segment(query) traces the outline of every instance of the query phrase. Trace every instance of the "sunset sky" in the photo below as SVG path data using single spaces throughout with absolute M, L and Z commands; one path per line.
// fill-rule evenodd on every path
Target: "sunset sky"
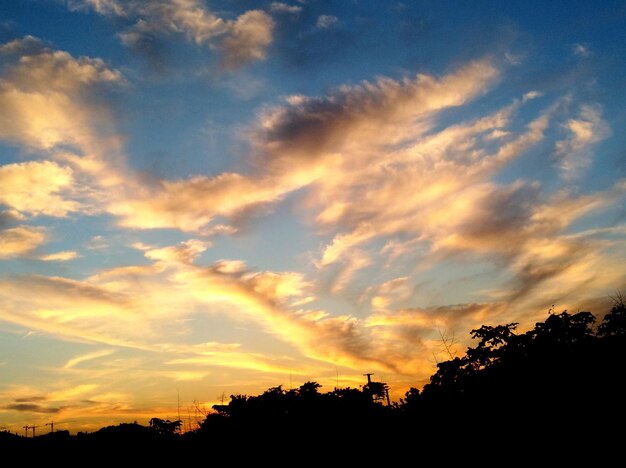
M 605 313 L 616 291 L 626 291 L 626 7 L 625 1 L 462 1 L 300 0 L 271 1 L 209 0 L 0 0 L 0 427 L 23 433 L 22 426 L 55 421 L 55 428 L 77 431 L 153 417 L 177 417 L 178 398 L 183 417 L 194 416 L 193 400 L 206 407 L 233 393 L 255 394 L 271 386 L 296 387 L 308 380 L 320 381 L 323 390 L 364 384 L 366 371 L 387 382 L 396 401 L 410 386 L 421 387 L 447 354 L 441 341 L 455 341 L 452 351 L 463 354 L 471 328 L 517 320 L 522 329 L 546 318 L 549 309 Z

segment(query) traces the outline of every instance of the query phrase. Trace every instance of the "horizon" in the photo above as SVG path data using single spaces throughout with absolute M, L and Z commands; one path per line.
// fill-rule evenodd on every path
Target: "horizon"
M 178 407 L 211 406 L 233 393 L 256 394 L 270 387 L 296 388 L 306 381 L 318 381 L 324 388 L 363 386 L 365 372 L 388 384 L 395 402 L 411 387 L 423 387 L 439 362 L 470 345 L 469 331 L 484 324 L 519 322 L 522 331 L 545 319 L 549 311 L 588 310 L 601 317 L 626 285 L 626 131 L 626 86 L 626 5 L 622 2 L 444 2 L 292 0 L 288 1 L 164 0 L 28 0 L 0 5 L 0 426 L 22 434 L 21 426 L 50 423 L 73 432 L 125 422 L 176 417 Z

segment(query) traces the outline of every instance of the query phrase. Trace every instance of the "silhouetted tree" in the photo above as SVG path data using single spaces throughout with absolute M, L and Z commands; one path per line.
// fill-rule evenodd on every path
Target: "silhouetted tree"
M 298 393 L 301 397 L 308 398 L 320 395 L 319 394 L 318 389 L 322 387 L 318 382 L 308 381 L 301 385 L 298 390 Z
M 153 418 L 149 420 L 149 425 L 152 430 L 163 436 L 170 436 L 180 432 L 182 421 L 178 420 L 173 421 L 160 419 L 161 418 Z
M 598 335 L 603 337 L 610 336 L 617 336 L 622 337 L 626 336 L 626 306 L 620 293 L 614 300 L 614 304 L 610 312 L 604 317 L 603 321 L 598 328 Z

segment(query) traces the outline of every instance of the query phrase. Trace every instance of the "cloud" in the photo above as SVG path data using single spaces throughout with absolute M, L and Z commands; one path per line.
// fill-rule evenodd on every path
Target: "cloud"
M 587 45 L 579 43 L 577 43 L 572 46 L 572 51 L 574 55 L 582 57 L 586 57 L 590 55 L 591 51 Z
M 82 279 L 31 275 L 0 280 L 0 319 L 70 340 L 162 353 L 170 379 L 200 378 L 206 366 L 260 369 L 284 375 L 293 363 L 279 356 L 246 349 L 174 345 L 177 340 L 193 335 L 195 322 L 217 314 L 237 323 L 252 324 L 265 341 L 279 340 L 304 358 L 355 369 L 370 368 L 394 373 L 426 375 L 432 368 L 429 351 L 438 346 L 436 326 L 464 329 L 485 318 L 534 317 L 547 304 L 567 293 L 578 299 L 582 284 L 599 294 L 602 277 L 614 284 L 624 283 L 619 253 L 624 241 L 622 233 L 578 232 L 577 224 L 590 214 L 616 206 L 625 197 L 623 182 L 603 191 L 582 194 L 564 187 L 548 188 L 529 178 L 500 177 L 500 172 L 541 144 L 564 112 L 566 138 L 554 146 L 557 157 L 588 156 L 606 124 L 594 103 L 580 104 L 574 117 L 567 114 L 569 106 L 527 104 L 541 93 L 532 90 L 486 114 L 480 108 L 455 110 L 486 94 L 503 74 L 491 60 L 472 61 L 440 77 L 421 74 L 400 79 L 385 78 L 340 87 L 321 96 L 290 96 L 282 104 L 264 109 L 247 133 L 251 149 L 249 165 L 241 171 L 168 180 L 142 178 L 125 163 L 110 113 L 93 98 L 98 87 L 123 84 L 122 76 L 99 61 L 34 47 L 31 39 L 23 48 L 30 54 L 5 68 L 0 85 L 0 98 L 9 104 L 0 114 L 10 125 L 1 129 L 2 136 L 46 157 L 46 161 L 17 164 L 1 167 L 6 180 L 44 180 L 43 172 L 61 181 L 30 198 L 18 183 L 0 196 L 13 213 L 9 227 L 0 232 L 0 244 L 4 257 L 29 254 L 45 241 L 45 231 L 27 225 L 19 217 L 49 214 L 60 217 L 85 208 L 87 201 L 116 217 L 120 226 L 139 229 L 170 228 L 207 235 L 235 232 L 238 220 L 261 214 L 298 190 L 304 220 L 328 240 L 316 254 L 317 282 L 297 271 L 258 271 L 239 260 L 225 259 L 204 264 L 211 241 L 191 238 L 177 245 L 159 246 L 135 243 L 146 259 L 126 266 L 102 270 Z M 487 264 L 502 275 L 494 289 L 477 291 L 471 304 L 414 310 L 404 306 L 419 279 L 428 279 L 429 268 L 441 261 L 455 274 L 471 261 Z M 327 274 L 330 294 L 348 291 L 365 268 L 375 276 L 378 286 L 354 296 L 367 299 L 373 313 L 354 314 L 323 310 L 315 304 Z M 395 271 L 400 255 L 415 270 Z M 453 295 L 454 279 L 436 286 Z M 117 3 L 97 2 L 101 10 L 114 12 Z M 242 34 L 256 34 L 253 18 L 249 32 L 242 24 Z M 82 355 L 69 369 L 79 372 Z M 90 189 L 76 196 L 76 185 Z M 35 95 L 45 106 L 34 106 Z M 94 237 L 93 246 L 107 240 Z
M 67 361 L 63 367 L 66 369 L 72 368 L 76 366 L 81 363 L 89 361 L 103 357 L 109 356 L 116 352 L 114 350 L 101 350 L 93 352 L 77 356 Z
M 275 1 L 270 4 L 270 10 L 274 12 L 294 14 L 298 14 L 302 11 L 302 7 L 295 5 L 291 5 L 281 2 L 277 2 Z
M 43 261 L 68 261 L 81 257 L 76 251 L 62 251 L 54 253 L 40 256 L 39 259 Z
M 498 318 L 506 307 L 504 303 L 495 302 L 480 304 L 460 304 L 421 308 L 412 308 L 392 310 L 381 310 L 371 313 L 363 325 L 371 329 L 372 336 L 386 344 L 386 354 L 396 357 L 401 372 L 425 381 L 434 370 L 437 361 L 450 359 L 441 340 L 447 339 L 446 345 L 451 347 L 450 351 L 462 353 L 470 341 L 467 331 Z
M 100 59 L 84 57 L 75 58 L 66 52 L 52 50 L 41 44 L 39 48 L 29 46 L 26 53 L 7 62 L 0 77 L 0 138 L 23 146 L 29 153 L 42 154 L 53 161 L 34 161 L 9 165 L 2 168 L 4 179 L 15 180 L 10 197 L 2 202 L 16 203 L 33 214 L 45 214 L 61 216 L 82 206 L 76 201 L 54 198 L 69 195 L 78 198 L 100 198 L 104 193 L 95 193 L 99 186 L 109 187 L 123 180 L 123 158 L 121 154 L 121 138 L 116 134 L 112 116 L 99 97 L 113 87 L 123 87 L 127 83 L 118 71 L 110 68 Z M 35 40 L 28 37 L 20 41 L 30 44 Z M 72 193 L 70 189 L 80 186 L 80 192 Z M 44 179 L 50 181 L 50 187 L 43 183 Z M 25 190 L 34 192 L 29 197 Z M 94 185 L 94 177 L 98 183 Z
M 594 105 L 583 105 L 580 109 L 578 116 L 567 121 L 562 127 L 569 133 L 568 138 L 556 142 L 555 151 L 558 166 L 563 177 L 567 180 L 577 179 L 592 163 L 592 154 L 591 149 L 595 145 L 608 137 L 611 132 L 607 123 L 602 119 L 600 106 Z
M 36 55 L 23 57 L 15 68 L 10 69 L 8 74 L 0 83 L 0 100 L 2 111 L 0 115 L 0 138 L 20 143 L 34 150 L 50 150 L 59 144 L 73 145 L 83 148 L 88 146 L 94 130 L 91 125 L 98 124 L 99 118 L 94 123 L 83 118 L 98 116 L 86 114 L 82 93 L 85 87 L 95 82 L 106 82 L 119 81 L 119 76 L 104 67 L 101 61 L 82 58 L 77 61 L 64 52 L 44 51 Z
M 5 259 L 23 256 L 31 253 L 46 242 L 46 234 L 44 229 L 39 227 L 21 226 L 0 230 L 0 259 Z
M 291 97 L 285 106 L 276 107 L 263 112 L 251 134 L 254 152 L 250 174 L 224 173 L 211 177 L 202 176 L 172 181 L 158 181 L 155 185 L 129 191 L 110 206 L 110 211 L 121 218 L 120 222 L 123 226 L 137 228 L 173 227 L 186 231 L 202 232 L 217 216 L 233 218 L 258 211 L 282 199 L 291 192 L 323 180 L 336 181 L 337 171 L 357 163 L 365 165 L 374 160 L 373 149 L 382 150 L 389 145 L 399 144 L 423 134 L 428 128 L 427 120 L 438 110 L 460 105 L 482 93 L 498 75 L 496 68 L 486 60 L 471 63 L 440 79 L 426 75 L 400 81 L 381 79 L 375 83 L 366 82 L 356 86 L 345 86 L 321 98 Z M 366 154 L 360 153 L 366 146 L 370 148 Z
M 104 15 L 113 14 L 119 16 L 126 16 L 125 9 L 122 2 L 117 0 L 71 0 L 67 2 L 69 9 L 80 11 L 85 11 L 89 8 L 93 8 L 97 12 Z
M 31 403 L 16 403 L 3 406 L 2 409 L 6 410 L 22 412 L 40 413 L 47 414 L 55 414 L 62 410 L 61 408 L 49 407 L 45 407 L 37 404 Z
M 50 161 L 32 161 L 23 163 L 17 163 L 0 166 L 0 184 L 3 188 L 0 198 L 0 202 L 20 212 L 32 215 L 43 215 L 65 217 L 70 212 L 78 210 L 80 206 L 76 201 L 66 199 L 63 195 L 68 193 L 73 188 L 73 175 L 71 169 Z
M 281 200 L 286 191 L 281 187 L 271 184 L 271 180 L 260 180 L 234 173 L 224 173 L 214 177 L 198 176 L 188 179 L 170 181 L 164 180 L 151 187 L 146 187 L 141 191 L 129 192 L 127 196 L 118 198 L 110 205 L 109 210 L 120 218 L 120 225 L 127 227 L 149 229 L 170 227 L 190 232 L 205 232 L 208 226 L 217 216 L 234 217 L 255 206 Z
M 101 235 L 95 235 L 85 244 L 85 248 L 89 250 L 101 250 L 108 249 L 109 245 L 106 239 Z
M 133 47 L 142 46 L 149 38 L 181 34 L 189 41 L 199 46 L 203 45 L 223 50 L 223 65 L 229 69 L 238 68 L 253 61 L 265 59 L 266 50 L 272 41 L 274 22 L 268 14 L 260 10 L 248 10 L 233 20 L 224 19 L 207 9 L 203 2 L 196 0 L 156 0 L 148 2 L 136 0 L 125 2 L 98 0 L 85 0 L 81 2 L 70 2 L 70 10 L 86 10 L 91 9 L 104 16 L 121 18 L 128 22 L 134 22 L 131 26 L 119 34 L 124 44 Z
M 21 145 L 28 153 L 46 160 L 8 164 L 0 167 L 0 180 L 4 188 L 0 202 L 28 216 L 42 215 L 64 217 L 73 212 L 92 213 L 104 210 L 110 198 L 125 196 L 124 190 L 141 191 L 141 185 L 133 171 L 129 171 L 122 153 L 122 138 L 117 134 L 112 114 L 101 98 L 113 87 L 125 87 L 126 81 L 119 72 L 106 66 L 102 60 L 85 57 L 74 58 L 66 52 L 52 50 L 33 38 L 29 37 L 11 43 L 22 55 L 8 59 L 0 76 L 0 138 Z M 19 49 L 16 44 L 27 43 L 28 47 Z
M 455 228 L 465 219 L 473 219 L 476 204 L 489 201 L 489 193 L 498 189 L 487 181 L 499 168 L 541 140 L 546 124 L 545 116 L 540 116 L 529 124 L 526 132 L 510 136 L 491 151 L 481 144 L 481 140 L 509 120 L 510 107 L 483 118 L 463 124 L 450 126 L 440 132 L 418 138 L 413 144 L 399 150 L 383 151 L 360 171 L 354 170 L 340 180 L 331 178 L 319 179 L 309 201 L 312 207 L 321 207 L 316 219 L 323 226 L 337 226 L 348 231 L 340 233 L 323 249 L 319 265 L 326 266 L 348 259 L 353 250 L 377 238 L 404 235 L 411 242 L 418 240 L 424 243 L 432 243 L 434 251 L 441 245 L 454 240 Z
M 394 369 L 394 364 L 378 356 L 369 347 L 354 316 L 328 316 L 315 310 L 300 310 L 301 304 L 310 302 L 312 285 L 298 272 L 252 271 L 239 262 L 220 261 L 208 266 L 196 265 L 205 246 L 202 242 L 191 240 L 176 246 L 158 248 L 142 246 L 145 256 L 154 262 L 148 265 L 124 267 L 106 270 L 83 281 L 54 277 L 32 276 L 0 280 L 0 319 L 51 334 L 67 340 L 100 343 L 160 353 L 174 353 L 176 357 L 167 361 L 179 365 L 208 364 L 214 359 L 213 365 L 255 369 L 284 373 L 289 366 L 283 360 L 239 349 L 173 346 L 168 344 L 171 334 L 190 332 L 182 321 L 179 330 L 173 325 L 177 318 L 189 318 L 200 312 L 226 314 L 231 320 L 258 323 L 269 337 L 289 343 L 310 359 L 348 366 L 366 366 L 379 369 Z M 66 369 L 98 356 L 89 354 L 67 361 Z
M 96 59 L 75 59 L 63 52 L 54 52 L 44 48 L 9 69 L 4 84 L 8 96 L 32 82 L 34 89 L 17 100 L 24 109 L 23 116 L 12 114 L 12 130 L 5 129 L 5 138 L 20 140 L 26 146 L 52 151 L 55 158 L 71 166 L 71 170 L 56 163 L 49 163 L 46 168 L 64 172 L 68 185 L 70 173 L 74 184 L 79 181 L 90 203 L 83 203 L 83 208 L 105 210 L 117 216 L 121 226 L 146 229 L 169 227 L 191 232 L 212 233 L 217 227 L 210 224 L 218 217 L 237 219 L 250 213 L 258 213 L 302 187 L 310 187 L 312 204 L 320 203 L 326 189 L 340 186 L 336 176 L 343 169 L 357 164 L 376 169 L 383 166 L 375 163 L 374 150 L 388 152 L 390 146 L 405 145 L 420 138 L 432 125 L 436 112 L 449 107 L 461 105 L 483 93 L 498 76 L 498 70 L 488 61 L 473 62 L 441 78 L 422 75 L 398 81 L 380 78 L 377 82 L 339 88 L 326 96 L 317 98 L 291 97 L 286 105 L 269 109 L 262 114 L 251 135 L 254 153 L 249 174 L 225 173 L 214 176 L 197 176 L 187 179 L 146 181 L 129 169 L 121 152 L 121 139 L 116 135 L 110 115 L 100 107 L 95 107 L 90 96 L 92 87 L 111 82 L 122 83 L 122 76 Z M 348 205 L 336 202 L 318 216 L 318 222 L 328 225 L 349 212 Z M 33 96 L 39 96 L 48 109 L 43 113 L 32 107 Z M 250 15 L 241 17 L 253 24 L 259 16 Z M 77 148 L 75 152 L 60 150 L 61 145 Z M 79 204 L 70 205 L 63 210 L 78 209 Z
M 332 294 L 337 294 L 344 290 L 348 283 L 349 283 L 356 272 L 372 264 L 372 260 L 365 251 L 354 249 L 348 259 L 339 271 L 335 280 L 332 285 L 331 290 Z
M 31 55 L 40 51 L 44 46 L 41 40 L 31 35 L 27 35 L 23 38 L 10 41 L 4 44 L 0 45 L 0 55 L 11 55 L 15 54 L 24 55 Z
M 340 23 L 338 18 L 336 16 L 332 15 L 320 15 L 317 20 L 316 24 L 318 28 L 323 29 L 328 29 L 330 28 L 335 27 Z
M 87 394 L 92 393 L 99 388 L 99 384 L 82 384 L 72 386 L 51 392 L 48 395 L 48 399 L 55 401 L 66 401 L 75 399 L 80 396 Z
M 64 278 L 29 275 L 23 277 L 15 276 L 1 279 L 0 307 L 0 316 L 3 320 L 59 337 L 76 341 L 98 342 L 118 346 L 142 347 L 142 339 L 151 336 L 147 325 L 140 330 L 137 326 L 143 318 L 132 313 L 138 308 L 130 297 L 97 285 Z
M 364 294 L 364 298 L 369 298 L 370 303 L 372 310 L 376 311 L 387 310 L 391 304 L 397 301 L 402 301 L 408 299 L 412 293 L 412 289 L 409 283 L 409 276 L 404 276 L 387 281 L 377 286 L 372 286 L 367 289 Z
M 252 61 L 261 60 L 266 57 L 266 49 L 272 41 L 272 32 L 274 23 L 270 16 L 263 12 L 258 10 L 253 10 L 245 13 L 240 16 L 231 24 L 229 33 L 223 42 L 223 48 L 225 52 L 224 66 L 229 69 L 236 69 Z
M 259 372 L 278 374 L 293 374 L 300 375 L 304 373 L 299 368 L 300 364 L 290 360 L 284 359 L 273 359 L 258 353 L 245 352 L 238 349 L 241 345 L 227 346 L 216 343 L 205 343 L 195 346 L 190 356 L 186 357 L 181 357 L 167 361 L 165 365 L 172 366 L 188 366 L 204 368 L 208 366 L 213 366 L 252 370 Z M 194 379 L 198 377 L 193 371 L 179 371 L 174 377 L 178 380 L 184 379 L 185 380 Z
M 46 401 L 48 397 L 41 395 L 36 395 L 34 396 L 28 397 L 14 398 L 14 401 L 17 403 L 31 402 Z

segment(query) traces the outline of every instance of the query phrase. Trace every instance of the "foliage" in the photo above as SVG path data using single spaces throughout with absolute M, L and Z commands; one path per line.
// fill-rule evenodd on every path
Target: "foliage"
M 182 421 L 179 420 L 171 421 L 169 419 L 165 420 L 158 418 L 152 418 L 149 422 L 150 428 L 160 435 L 164 436 L 168 436 L 173 435 L 180 432 Z

